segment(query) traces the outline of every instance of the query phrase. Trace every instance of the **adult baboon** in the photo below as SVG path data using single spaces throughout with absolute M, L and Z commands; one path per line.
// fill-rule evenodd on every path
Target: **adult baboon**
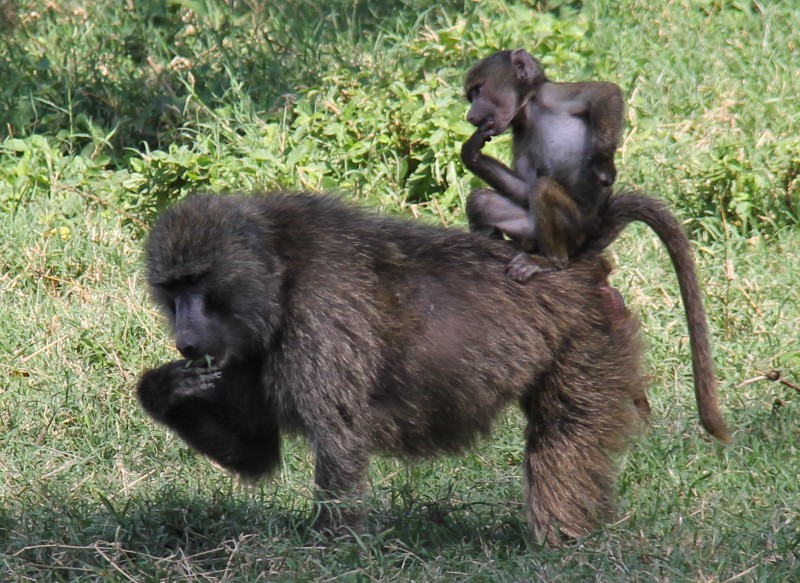
M 256 478 L 272 471 L 279 461 L 281 433 L 296 431 L 307 435 L 315 454 L 315 483 L 320 500 L 338 502 L 322 506 L 316 527 L 325 529 L 357 525 L 366 468 L 371 454 L 382 452 L 406 457 L 458 452 L 489 431 L 496 414 L 511 400 L 518 399 L 528 419 L 524 468 L 529 525 L 535 538 L 553 542 L 587 533 L 612 512 L 614 460 L 640 424 L 634 401 L 644 394 L 637 320 L 606 294 L 608 266 L 595 255 L 572 263 L 563 271 L 541 274 L 523 286 L 505 276 L 505 266 L 515 252 L 508 244 L 479 235 L 376 216 L 324 196 L 274 194 L 265 196 L 199 196 L 185 200 L 166 212 L 153 228 L 147 246 L 147 276 L 154 297 L 169 319 L 184 358 L 144 373 L 138 386 L 139 399 L 148 413 L 171 428 L 197 450 L 244 477 Z

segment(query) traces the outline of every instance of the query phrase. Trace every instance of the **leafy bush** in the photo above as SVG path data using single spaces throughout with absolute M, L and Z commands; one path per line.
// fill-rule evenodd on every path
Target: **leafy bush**
M 460 83 L 469 64 L 486 54 L 506 46 L 520 46 L 529 38 L 537 38 L 546 62 L 558 59 L 563 66 L 578 65 L 585 26 L 581 21 L 561 21 L 551 14 L 533 14 L 529 8 L 493 3 L 509 13 L 509 20 L 491 24 L 481 13 L 451 18 L 439 9 L 429 9 L 410 30 L 404 25 L 374 38 L 368 47 L 363 39 L 357 43 L 349 61 L 333 62 L 316 87 L 310 87 L 301 99 L 289 102 L 278 112 L 258 111 L 240 83 L 234 93 L 235 125 L 217 124 L 222 155 L 210 165 L 237 166 L 244 159 L 242 174 L 226 173 L 232 179 L 221 188 L 240 188 L 261 184 L 268 187 L 345 190 L 384 206 L 413 205 L 419 212 L 433 214 L 448 223 L 460 209 L 469 184 L 477 184 L 462 167 L 458 155 L 460 145 L 473 129 L 464 119 L 466 109 Z M 183 187 L 206 187 L 205 180 L 187 181 L 182 169 L 174 179 L 137 162 L 132 164 L 135 178 L 127 183 L 135 192 L 135 206 L 144 202 L 148 193 L 166 189 L 178 194 Z M 160 165 L 168 158 L 186 171 L 191 156 L 176 160 L 177 151 L 173 150 L 158 159 Z M 208 171 L 199 168 L 195 175 L 207 177 Z M 254 119 L 274 120 L 253 124 Z M 192 150 L 206 148 L 195 143 Z M 148 153 L 142 157 L 154 161 Z
M 110 201 L 145 219 L 183 194 L 196 190 L 295 188 L 341 190 L 385 208 L 410 208 L 445 222 L 458 221 L 467 191 L 480 183 L 460 164 L 459 148 L 472 129 L 464 120 L 463 74 L 471 63 L 494 50 L 523 45 L 539 57 L 553 80 L 600 78 L 620 83 L 628 96 L 627 133 L 619 155 L 620 181 L 669 197 L 683 215 L 714 237 L 728 226 L 745 233 L 798 224 L 799 112 L 788 105 L 795 97 L 790 77 L 800 66 L 790 9 L 776 6 L 623 2 L 539 2 L 398 0 L 380 5 L 349 0 L 322 3 L 300 0 L 285 3 L 237 2 L 233 9 L 221 0 L 135 2 L 132 9 L 111 0 L 89 3 L 22 1 L 20 27 L 0 44 L 0 75 L 9 80 L 0 89 L 0 118 L 11 160 L 0 162 L 0 207 L 49 191 L 54 166 L 82 173 L 77 182 L 108 193 Z M 488 151 L 507 159 L 508 140 L 495 140 Z M 91 176 L 111 176 L 116 189 L 92 182 Z

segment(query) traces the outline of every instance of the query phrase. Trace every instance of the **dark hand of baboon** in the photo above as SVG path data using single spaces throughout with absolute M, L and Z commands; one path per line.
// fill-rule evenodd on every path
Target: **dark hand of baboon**
M 190 446 L 234 472 L 252 479 L 274 471 L 280 460 L 280 434 L 288 431 L 306 435 L 315 454 L 315 483 L 320 506 L 316 528 L 334 531 L 360 524 L 365 477 L 370 457 L 377 452 L 413 457 L 459 452 L 490 432 L 495 417 L 511 402 L 521 402 L 529 423 L 524 468 L 530 529 L 535 538 L 553 542 L 587 533 L 613 514 L 613 481 L 616 460 L 642 421 L 636 404 L 644 395 L 637 322 L 624 307 L 609 311 L 602 297 L 609 268 L 597 257 L 519 285 L 504 274 L 516 251 L 506 243 L 476 234 L 379 217 L 323 196 L 192 197 L 166 212 L 153 227 L 147 246 L 147 276 L 153 295 L 176 333 L 176 346 L 194 361 L 178 360 L 144 373 L 137 390 L 145 411 L 180 435 Z
M 172 396 L 174 401 L 179 401 L 191 397 L 205 400 L 215 402 L 220 400 L 218 381 L 222 379 L 222 369 L 218 367 L 210 367 L 206 368 L 198 367 L 183 368 Z
M 471 105 L 466 119 L 478 128 L 462 147 L 462 160 L 467 167 L 495 191 L 489 196 L 485 189 L 471 193 L 484 199 L 477 204 L 467 204 L 470 226 L 477 231 L 499 230 L 515 241 L 531 244 L 532 250 L 549 259 L 552 269 L 539 270 L 533 267 L 510 266 L 509 275 L 519 278 L 564 267 L 568 259 L 577 253 L 585 239 L 593 234 L 598 216 L 603 211 L 616 176 L 614 155 L 621 139 L 624 107 L 621 90 L 615 84 L 600 82 L 556 83 L 548 80 L 538 61 L 522 49 L 501 51 L 478 62 L 466 73 L 465 92 Z M 509 128 L 513 131 L 512 168 L 482 153 L 486 134 L 499 135 Z M 542 178 L 552 179 L 543 184 Z
M 144 408 L 158 420 L 163 421 L 169 411 L 174 407 L 189 398 L 195 398 L 213 402 L 219 401 L 220 397 L 217 383 L 221 378 L 221 369 L 192 366 L 190 360 L 174 362 L 147 373 L 143 376 L 139 389 L 139 396 Z
M 518 253 L 509 262 L 506 268 L 507 275 L 514 280 L 523 283 L 535 275 L 541 273 L 545 273 L 562 269 L 566 266 L 565 265 L 559 266 L 555 263 L 543 257 L 526 253 Z
M 265 398 L 251 392 L 251 387 L 258 382 L 257 374 L 251 365 L 232 364 L 229 369 L 195 366 L 186 360 L 179 360 L 145 372 L 139 382 L 137 392 L 142 407 L 157 421 L 170 427 L 191 446 L 224 467 L 249 480 L 254 480 L 272 471 L 279 461 L 280 438 L 274 414 Z M 256 418 L 249 417 L 254 409 Z
M 493 137 L 491 133 L 480 129 L 474 132 L 466 142 L 462 146 L 461 156 L 465 163 L 468 159 L 471 164 L 477 164 L 482 154 L 481 150 Z
M 595 173 L 596 179 L 598 184 L 603 187 L 611 187 L 615 181 L 617 173 L 613 158 L 613 156 L 605 156 L 597 155 L 589 160 L 589 165 Z

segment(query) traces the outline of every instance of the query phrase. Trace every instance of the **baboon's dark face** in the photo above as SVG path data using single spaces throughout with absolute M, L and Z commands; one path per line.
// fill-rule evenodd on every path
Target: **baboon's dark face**
M 468 73 L 465 85 L 466 98 L 471 103 L 467 116 L 467 121 L 476 127 L 493 135 L 500 135 L 508 128 L 519 106 L 518 94 L 511 69 L 504 61 L 490 58 L 476 64 Z
M 170 321 L 174 335 L 176 348 L 187 359 L 195 360 L 210 359 L 210 364 L 223 366 L 233 360 L 240 359 L 247 347 L 250 334 L 238 319 L 233 317 L 226 302 L 225 294 L 216 289 L 209 274 L 199 274 L 155 285 L 153 292 Z
M 517 64 L 516 51 L 501 51 L 483 59 L 471 67 L 465 79 L 465 96 L 471 105 L 467 115 L 467 120 L 480 130 L 496 136 L 506 131 L 529 98 L 530 91 L 545 81 L 544 74 L 538 62 L 526 53 L 524 63 Z
M 202 202 L 205 197 L 196 197 L 177 207 L 160 218 L 150 234 L 146 252 L 147 274 L 152 296 L 168 318 L 175 336 L 176 347 L 184 357 L 194 360 L 210 357 L 216 365 L 222 366 L 263 352 L 267 347 L 280 316 L 279 294 L 282 270 L 277 257 L 263 250 L 266 235 L 248 213 L 247 205 L 233 206 L 224 196 Z M 197 212 L 195 206 L 204 204 L 206 212 Z

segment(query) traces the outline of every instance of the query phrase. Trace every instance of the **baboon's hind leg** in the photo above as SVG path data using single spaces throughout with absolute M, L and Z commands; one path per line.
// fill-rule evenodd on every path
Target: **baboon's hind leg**
M 528 524 L 537 541 L 555 544 L 587 534 L 613 515 L 615 507 L 613 490 L 616 474 L 616 455 L 620 454 L 643 421 L 635 403 L 643 394 L 644 379 L 640 369 L 640 352 L 637 321 L 627 313 L 625 318 L 616 320 L 609 326 L 588 325 L 583 334 L 576 334 L 558 357 L 554 368 L 541 379 L 521 403 L 528 419 L 524 471 Z

